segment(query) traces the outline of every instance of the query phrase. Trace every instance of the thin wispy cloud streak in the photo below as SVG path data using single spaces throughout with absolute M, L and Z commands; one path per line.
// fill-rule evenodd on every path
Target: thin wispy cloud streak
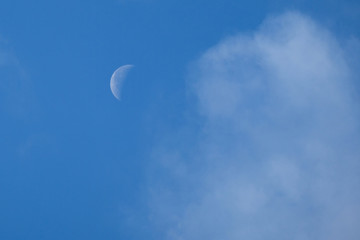
M 32 87 L 32 83 L 29 79 L 19 61 L 17 57 L 9 45 L 5 40 L 0 37 L 0 114 L 4 114 L 24 119 L 34 119 L 34 114 L 37 110 L 35 106 L 35 98 L 34 93 Z
M 229 37 L 207 51 L 191 65 L 188 82 L 189 88 L 194 97 L 201 127 L 190 126 L 194 134 L 179 137 L 177 147 L 164 144 L 153 152 L 161 170 L 153 172 L 149 186 L 149 201 L 150 217 L 155 226 L 163 232 L 166 239 L 188 240 L 207 239 L 309 239 L 345 239 L 354 240 L 360 238 L 360 154 L 357 148 L 360 142 L 357 92 L 353 88 L 358 80 L 346 51 L 332 33 L 308 17 L 296 12 L 290 12 L 267 18 L 258 30 L 251 34 L 241 34 Z

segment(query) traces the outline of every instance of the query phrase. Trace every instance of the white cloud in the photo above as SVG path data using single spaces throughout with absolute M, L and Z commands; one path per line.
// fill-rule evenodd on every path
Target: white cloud
M 360 142 L 358 104 L 354 97 L 353 87 L 355 83 L 354 70 L 348 63 L 348 55 L 332 34 L 309 18 L 299 13 L 290 12 L 279 16 L 268 18 L 253 35 L 237 35 L 226 39 L 207 51 L 192 67 L 189 84 L 197 100 L 198 110 L 203 122 L 201 133 L 197 136 L 188 139 L 176 151 L 168 150 L 157 152 L 156 156 L 164 169 L 164 174 L 153 177 L 159 183 L 151 182 L 150 206 L 152 219 L 160 229 L 165 229 L 167 239 L 195 240 L 200 239 L 318 239 L 360 239 L 360 154 L 357 148 Z

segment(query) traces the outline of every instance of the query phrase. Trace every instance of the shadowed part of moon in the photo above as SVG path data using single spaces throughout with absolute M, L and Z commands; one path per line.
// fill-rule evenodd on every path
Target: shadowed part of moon
M 133 65 L 126 65 L 119 67 L 113 74 L 110 81 L 110 88 L 114 96 L 119 100 L 121 100 L 121 89 L 124 81 L 128 72 L 132 67 L 133 69 Z

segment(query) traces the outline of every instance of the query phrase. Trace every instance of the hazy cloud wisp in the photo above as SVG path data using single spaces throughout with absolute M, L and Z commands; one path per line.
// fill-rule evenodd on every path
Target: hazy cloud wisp
M 268 18 L 254 34 L 240 34 L 226 39 L 207 51 L 191 68 L 189 86 L 197 99 L 198 111 L 203 123 L 201 132 L 192 145 L 180 144 L 179 149 L 156 151 L 155 155 L 164 171 L 161 177 L 153 177 L 149 200 L 151 218 L 159 228 L 166 229 L 167 239 L 229 239 L 358 239 L 360 235 L 360 168 L 358 147 L 360 143 L 358 105 L 352 85 L 357 81 L 354 71 L 348 61 L 346 53 L 332 34 L 309 18 L 299 13 L 291 12 L 279 16 Z

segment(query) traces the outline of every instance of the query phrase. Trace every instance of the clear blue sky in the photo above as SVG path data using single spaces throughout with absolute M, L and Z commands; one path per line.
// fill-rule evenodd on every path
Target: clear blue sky
M 358 1 L 297 1 L 183 0 L 118 0 L 90 1 L 1 0 L 0 7 L 0 240 L 91 239 L 250 239 L 333 239 L 360 239 L 359 150 L 359 101 L 360 5 Z M 109 87 L 110 77 L 117 68 L 126 64 L 134 65 L 123 85 L 121 102 L 113 96 Z

